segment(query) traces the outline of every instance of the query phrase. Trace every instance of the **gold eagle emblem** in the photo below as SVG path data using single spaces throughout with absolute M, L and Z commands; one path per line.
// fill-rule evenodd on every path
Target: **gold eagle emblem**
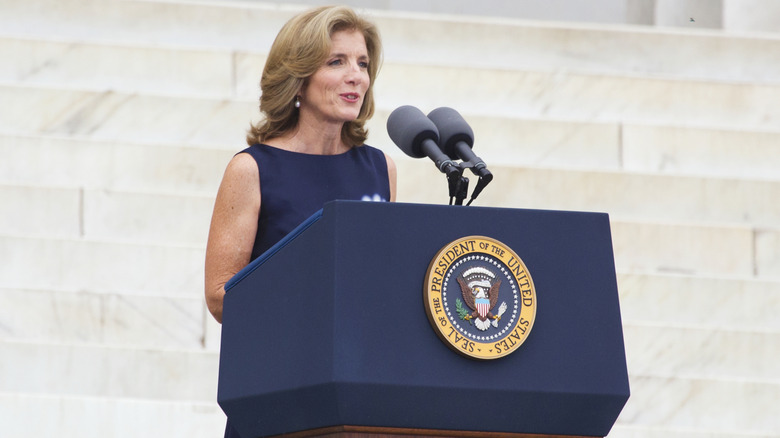
M 495 275 L 487 269 L 480 267 L 467 270 L 456 278 L 460 287 L 463 299 L 466 304 L 472 311 L 470 314 L 461 315 L 462 319 L 473 321 L 477 328 L 483 331 L 487 330 L 491 324 L 496 327 L 507 306 L 505 302 L 500 306 L 498 315 L 493 314 L 492 311 L 497 303 L 501 283 L 501 279 L 495 279 Z

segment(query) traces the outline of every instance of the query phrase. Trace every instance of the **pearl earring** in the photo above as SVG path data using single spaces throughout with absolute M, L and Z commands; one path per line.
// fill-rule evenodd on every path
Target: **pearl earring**
M 300 97 L 298 96 L 296 96 L 295 100 L 294 105 L 296 108 L 300 108 L 301 104 Z

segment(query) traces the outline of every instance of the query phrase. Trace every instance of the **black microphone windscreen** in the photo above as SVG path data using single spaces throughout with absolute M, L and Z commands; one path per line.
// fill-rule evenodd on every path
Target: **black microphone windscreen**
M 408 155 L 415 158 L 421 158 L 426 156 L 422 146 L 423 140 L 430 139 L 438 143 L 439 135 L 436 125 L 429 119 L 416 107 L 406 105 L 398 108 L 393 111 L 388 118 L 387 123 L 387 130 L 390 137 L 397 146 Z
M 455 150 L 455 145 L 459 142 L 464 142 L 471 148 L 474 142 L 474 135 L 472 129 L 465 120 L 456 110 L 446 107 L 440 107 L 430 112 L 427 117 L 432 121 L 438 130 L 440 139 L 439 144 L 443 151 L 452 159 L 459 159 L 458 155 Z

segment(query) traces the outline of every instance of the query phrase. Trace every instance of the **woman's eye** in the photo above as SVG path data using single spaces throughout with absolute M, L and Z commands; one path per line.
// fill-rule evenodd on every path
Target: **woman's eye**
M 360 61 L 362 62 L 359 62 L 360 67 L 363 68 L 368 68 L 369 63 L 364 61 Z
M 328 62 L 328 65 L 332 66 L 336 66 L 341 64 L 341 60 L 339 59 L 335 59 Z

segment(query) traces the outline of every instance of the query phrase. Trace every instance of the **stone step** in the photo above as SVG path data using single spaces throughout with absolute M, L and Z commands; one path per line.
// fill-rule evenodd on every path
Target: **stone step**
M 0 288 L 29 290 L 88 291 L 123 294 L 194 298 L 203 296 L 203 268 L 205 252 L 205 241 L 199 246 L 156 245 L 96 240 L 29 237 L 0 235 Z
M 88 238 L 151 244 L 155 243 L 204 247 L 207 240 L 210 222 L 214 204 L 214 196 L 182 196 L 174 194 L 153 194 L 112 192 L 103 190 L 84 190 L 83 195 L 83 235 Z
M 632 396 L 608 438 L 773 438 L 777 436 L 778 424 L 772 408 L 780 390 L 776 385 L 750 384 L 728 381 L 683 379 L 673 380 L 661 377 L 637 377 L 632 383 Z M 221 436 L 224 429 L 225 416 L 215 402 L 162 401 L 126 398 L 111 398 L 57 395 L 2 393 L 0 397 L 0 421 L 3 425 L 4 436 L 15 438 L 34 436 L 51 436 L 93 438 L 109 436 L 119 438 L 164 434 L 168 436 L 207 437 Z M 35 421 L 43 417 L 47 421 Z
M 0 156 L 8 158 L 0 162 L 0 184 L 6 185 L 94 189 L 100 190 L 199 194 L 211 196 L 215 195 L 224 171 L 231 157 L 244 146 L 240 145 L 222 148 L 217 145 L 203 147 L 186 145 L 135 143 L 79 137 L 75 138 L 32 135 L 26 136 L 0 135 Z
M 776 231 L 780 221 L 780 206 L 772 201 L 780 198 L 780 182 L 728 180 L 696 177 L 674 177 L 654 175 L 529 168 L 494 167 L 492 171 L 497 178 L 477 198 L 475 205 L 510 208 L 525 208 L 608 212 L 615 220 L 689 224 L 741 225 Z M 0 234 L 14 234 L 115 240 L 120 241 L 202 245 L 206 238 L 214 203 L 214 189 L 210 193 L 121 191 L 102 188 L 80 188 L 0 185 L 0 200 L 13 211 L 29 213 L 3 216 L 0 220 Z M 406 175 L 422 175 L 399 184 L 398 195 L 403 202 L 442 204 L 447 198 L 446 178 L 433 168 L 433 162 L 398 160 L 397 167 Z M 421 181 L 426 181 L 427 190 L 419 189 Z M 471 190 L 478 181 L 474 176 Z M 579 187 L 575 193 L 568 187 Z
M 729 131 L 629 124 L 617 121 L 597 123 L 579 122 L 553 117 L 547 120 L 539 120 L 539 114 L 481 116 L 462 111 L 474 128 L 476 141 L 475 149 L 490 158 L 505 158 L 511 162 L 542 163 L 557 161 L 567 165 L 597 165 L 614 167 L 624 162 L 626 167 L 639 170 L 647 168 L 695 173 L 714 173 L 723 168 L 736 175 L 749 174 L 752 166 L 759 177 L 778 178 L 777 166 L 771 166 L 772 158 L 779 153 L 772 146 L 778 132 L 754 130 Z M 16 104 L 7 106 L 0 123 L 0 132 L 24 135 L 72 136 L 126 142 L 228 145 L 236 150 L 244 144 L 244 134 L 251 121 L 260 118 L 254 103 L 230 100 L 217 100 L 144 95 L 21 87 L 7 85 L 0 88 L 0 98 Z M 391 150 L 396 150 L 386 133 L 386 119 L 391 109 L 380 110 L 368 126 L 371 134 L 369 143 Z M 182 129 L 182 126 L 195 126 L 195 129 Z M 421 106 L 426 112 L 433 108 Z
M 474 132 L 473 151 L 489 165 L 548 167 L 577 169 L 639 172 L 678 175 L 711 176 L 726 178 L 780 180 L 780 150 L 777 146 L 780 131 L 764 130 L 731 130 L 613 122 L 587 122 L 548 118 L 502 117 L 481 116 L 463 113 L 465 119 Z M 370 131 L 369 144 L 380 146 L 392 155 L 400 154 L 387 133 L 386 122 L 389 112 L 378 112 L 368 124 Z
M 209 402 L 216 400 L 218 372 L 218 354 L 201 350 L 155 349 L 130 348 L 122 346 L 111 347 L 100 345 L 57 343 L 52 342 L 40 343 L 9 341 L 0 341 L 0 349 L 3 357 L 13 357 L 14 361 L 4 361 L 0 366 L 0 393 L 56 394 L 61 395 Z
M 193 348 L 205 346 L 212 350 L 218 349 L 220 329 L 205 312 L 201 295 L 196 292 L 185 296 L 146 295 L 90 291 L 85 288 L 77 291 L 59 290 L 0 289 L 0 321 L 3 328 L 0 337 L 17 340 L 102 343 L 159 347 Z M 780 324 L 774 314 L 780 295 L 780 282 L 718 277 L 695 277 L 676 275 L 644 275 L 619 272 L 618 279 L 623 319 L 625 324 L 684 327 L 702 330 L 726 330 L 768 332 L 780 332 Z
M 0 183 L 11 185 L 99 188 L 119 190 L 131 190 L 214 194 L 227 164 L 232 156 L 244 146 L 234 145 L 230 148 L 213 144 L 208 146 L 162 143 L 136 143 L 80 137 L 70 137 L 39 135 L 0 135 L 0 153 L 9 159 L 0 163 Z
M 641 125 L 622 125 L 607 123 L 587 123 L 540 119 L 467 117 L 475 133 L 474 151 L 490 165 L 617 171 L 743 179 L 780 181 L 780 149 L 775 146 L 779 133 L 755 131 L 728 131 Z M 167 136 L 168 143 L 130 142 L 144 138 L 140 134 L 118 130 L 70 135 L 40 135 L 34 132 L 22 135 L 0 135 L 0 155 L 9 159 L 0 162 L 0 184 L 96 187 L 129 191 L 138 190 L 189 191 L 214 193 L 229 159 L 246 145 L 239 137 L 248 125 L 225 119 L 222 133 L 212 131 L 204 138 L 184 132 Z M 387 111 L 379 111 L 368 124 L 370 134 L 368 143 L 380 148 L 397 160 L 406 158 L 390 139 L 386 130 Z M 222 135 L 235 141 L 206 144 Z
M 752 277 L 773 281 L 780 280 L 780 234 L 778 230 L 756 230 L 746 227 L 725 227 L 670 224 L 656 224 L 611 220 L 611 228 L 616 268 L 618 272 L 654 274 L 681 274 L 697 276 Z
M 712 430 L 704 428 L 698 429 L 676 428 L 669 428 L 661 426 L 636 426 L 627 424 L 617 423 L 611 430 L 607 438 L 776 438 L 777 434 L 769 433 L 765 434 L 748 431 L 728 431 Z
M 663 198 L 664 188 L 655 196 L 648 196 L 640 191 L 656 182 L 655 178 L 615 174 L 600 178 L 598 174 L 530 169 L 507 170 L 514 178 L 507 186 L 524 188 L 515 197 L 488 194 L 500 190 L 490 186 L 475 204 L 498 207 L 596 211 L 606 211 L 612 216 L 615 253 L 626 270 L 647 269 L 692 274 L 702 269 L 713 274 L 777 276 L 780 271 L 780 229 L 771 226 L 778 214 L 772 211 L 771 199 L 779 183 L 743 184 L 748 189 L 728 197 L 711 188 L 705 191 L 707 184 L 717 187 L 717 180 L 691 181 L 688 190 L 683 190 L 686 184 L 668 185 L 668 199 Z M 56 251 L 82 251 L 80 244 L 95 244 L 107 251 L 112 251 L 97 241 L 127 243 L 126 249 L 163 244 L 167 246 L 162 252 L 184 248 L 197 253 L 205 246 L 214 196 L 201 195 L 125 192 L 96 189 L 0 186 L 0 195 L 11 210 L 28 212 L 33 220 L 22 214 L 4 216 L 0 222 L 0 234 L 37 237 L 36 247 L 46 238 L 63 239 L 56 246 L 69 242 L 77 247 L 60 248 Z M 399 185 L 399 198 L 405 202 L 444 203 L 447 199 L 445 180 L 432 169 L 422 169 L 433 164 L 418 161 L 398 161 L 401 173 L 423 175 L 413 181 L 407 179 Z M 713 199 L 720 201 L 727 200 L 744 205 L 744 210 L 716 210 L 715 205 L 728 206 L 729 202 L 711 205 Z M 568 199 L 563 197 L 566 185 L 593 188 Z M 647 205 L 661 204 L 652 209 L 632 206 L 631 197 L 647 201 Z M 757 195 L 743 203 L 756 186 L 767 195 L 765 204 Z M 580 201 L 582 193 L 593 193 L 590 202 Z M 559 189 L 547 192 L 539 180 Z M 724 251 L 712 246 L 713 239 L 728 249 Z M 436 178 L 440 178 L 440 194 L 435 193 Z M 749 220 L 740 225 L 737 218 L 744 214 Z M 685 201 L 699 204 L 696 210 L 686 205 Z M 653 249 L 635 251 L 643 245 Z M 687 207 L 683 213 L 669 213 Z M 705 192 L 696 200 L 697 190 Z M 722 220 L 732 218 L 731 226 Z M 432 187 L 423 192 L 418 187 Z M 82 237 L 92 242 L 78 242 Z M 766 213 L 759 206 L 768 207 Z
M 692 328 L 722 333 L 739 332 L 780 333 L 780 321 L 775 311 L 780 305 L 780 282 L 722 277 L 698 277 L 679 275 L 641 275 L 618 272 L 618 283 L 622 318 L 625 325 Z
M 637 325 L 626 322 L 623 326 L 629 372 L 634 375 L 660 375 L 678 378 L 713 379 L 727 379 L 770 383 L 780 386 L 780 367 L 776 366 L 780 358 L 780 331 L 768 332 L 758 332 L 725 328 L 718 329 L 671 326 L 660 324 Z
M 387 61 L 507 69 L 573 70 L 603 74 L 630 74 L 687 77 L 696 79 L 780 83 L 780 61 L 764 54 L 780 51 L 780 39 L 773 36 L 745 35 L 698 29 L 680 30 L 635 26 L 547 23 L 499 18 L 420 14 L 391 11 L 366 10 L 381 30 Z M 38 0 L 32 3 L 24 0 L 5 0 L 0 35 L 78 41 L 86 40 L 112 44 L 225 49 L 258 53 L 267 51 L 278 30 L 287 19 L 307 6 L 275 2 L 173 2 L 76 0 Z
M 616 220 L 750 226 L 759 229 L 777 230 L 780 222 L 780 205 L 773 200 L 780 199 L 780 181 L 753 181 L 692 177 L 678 177 L 643 174 L 517 167 L 491 166 L 495 179 L 478 197 L 474 205 L 499 207 L 608 212 Z M 0 234 L 13 234 L 142 242 L 163 242 L 169 244 L 203 245 L 206 239 L 218 183 L 199 192 L 151 190 L 114 190 L 107 187 L 39 186 L 0 185 L 0 200 L 10 210 L 18 213 L 0 216 Z M 402 160 L 395 162 L 401 175 L 420 175 L 399 180 L 398 199 L 403 202 L 440 204 L 448 201 L 446 179 L 428 160 Z M 143 179 L 143 176 L 124 175 L 127 180 Z M 478 179 L 472 177 L 471 188 L 472 192 Z M 152 187 L 154 179 L 145 182 Z
M 556 72 L 494 70 L 391 64 L 384 67 L 375 89 L 377 101 L 386 112 L 405 104 L 417 106 L 426 112 L 438 106 L 449 106 L 471 116 L 497 117 L 548 118 L 590 122 L 657 124 L 727 129 L 780 130 L 780 119 L 774 116 L 780 112 L 780 85 L 768 85 L 710 82 Z M 0 87 L 0 96 L 11 108 L 0 113 L 17 132 L 27 131 L 66 134 L 82 134 L 106 129 L 102 124 L 127 123 L 136 128 L 143 127 L 142 133 L 176 130 L 204 117 L 210 122 L 229 108 L 238 110 L 229 126 L 240 121 L 243 130 L 249 120 L 256 119 L 257 81 L 260 73 L 236 75 L 237 103 L 231 102 L 232 94 L 219 99 L 197 99 L 197 95 L 172 101 L 168 96 L 119 92 L 107 87 L 97 90 L 53 89 L 40 86 L 21 86 L 9 81 Z
M 624 162 L 627 168 L 689 172 L 693 173 L 715 172 L 734 163 L 732 174 L 751 175 L 751 168 L 757 169 L 757 177 L 778 179 L 778 171 L 771 158 L 778 154 L 772 143 L 778 134 L 773 131 L 722 131 L 629 124 L 580 122 L 557 119 L 545 120 L 524 116 L 482 117 L 464 112 L 464 117 L 473 124 L 476 142 L 474 150 L 488 158 L 506 160 L 510 163 L 543 164 L 551 162 L 569 166 L 595 165 L 614 168 Z M 258 121 L 259 115 L 254 103 L 236 101 L 125 94 L 112 92 L 98 92 L 7 86 L 0 86 L 0 96 L 5 101 L 17 103 L 15 112 L 10 105 L 1 110 L 0 132 L 25 136 L 38 135 L 85 138 L 124 143 L 158 143 L 184 145 L 214 145 L 235 151 L 245 146 L 244 136 L 250 121 Z M 379 111 L 369 124 L 370 135 L 369 142 L 391 153 L 398 153 L 386 132 L 386 120 L 390 110 Z M 702 152 L 707 159 L 696 160 Z M 4 143 L 21 139 L 5 139 Z M 707 170 L 712 165 L 718 166 L 711 171 Z M 182 126 L 196 126 L 183 130 Z M 16 147 L 13 143 L 4 147 Z
M 661 436 L 686 437 L 738 437 L 742 436 L 777 437 L 780 430 L 780 418 L 777 414 L 776 403 L 780 398 L 780 384 L 776 382 L 748 381 L 741 379 L 680 378 L 670 375 L 630 375 L 631 395 L 615 426 L 616 437 L 657 437 Z M 644 428 L 653 429 L 653 434 L 644 434 Z
M 141 2 L 122 0 L 64 0 L 60 2 L 49 0 L 37 0 L 31 3 L 20 0 L 5 0 L 1 28 L 4 35 L 29 37 L 60 38 L 71 40 L 133 45 L 137 44 L 205 48 L 239 47 L 248 50 L 267 49 L 284 23 L 304 7 L 269 3 L 237 6 L 230 2 L 207 4 L 184 4 Z
M 162 296 L 201 297 L 205 239 L 197 246 L 132 243 L 118 239 L 27 237 L 0 235 L 0 282 L 0 287 L 12 289 L 48 289 L 74 291 L 80 290 Z M 621 273 L 646 274 L 678 274 L 762 279 L 768 281 L 780 280 L 780 230 L 759 230 L 737 226 L 711 226 L 633 222 L 612 220 L 611 226 L 616 268 Z
M 387 66 L 376 85 L 377 102 L 392 108 L 407 104 L 418 106 L 426 112 L 438 106 L 449 106 L 471 115 L 566 119 L 578 121 L 589 121 L 658 124 L 735 129 L 779 129 L 780 125 L 780 86 L 768 85 L 657 79 L 657 78 L 583 74 L 561 71 L 552 73 L 533 71 L 486 70 L 482 69 L 420 66 L 406 66 L 398 68 Z
M 99 396 L 177 399 L 198 399 L 198 393 L 187 382 L 202 380 L 199 373 L 216 373 L 217 352 L 203 349 L 203 300 L 86 293 L 25 291 L 31 297 L 24 301 L 20 290 L 1 290 L 0 299 L 6 303 L 41 304 L 44 312 L 39 311 L 36 318 L 23 321 L 11 314 L 0 315 L 4 328 L 0 341 L 3 356 L 18 359 L 4 365 L 0 380 L 0 392 L 46 392 Z M 775 365 L 780 355 L 780 330 L 749 330 L 744 327 L 734 328 L 725 320 L 721 326 L 689 325 L 678 320 L 671 322 L 658 321 L 639 323 L 627 319 L 623 325 L 629 370 L 632 375 L 666 375 L 685 378 L 734 379 L 780 383 L 780 370 Z M 136 384 L 120 377 L 139 368 L 149 384 Z M 759 295 L 745 298 L 744 303 L 753 307 L 773 302 Z M 104 364 L 99 375 L 89 375 L 89 362 Z M 693 304 L 694 298 L 679 298 L 681 305 Z M 168 339 L 155 340 L 150 338 L 161 334 Z M 698 305 L 707 306 L 706 300 L 695 300 Z M 28 370 L 23 378 L 15 370 Z M 55 330 L 61 330 L 56 336 L 45 336 Z M 732 313 L 747 317 L 736 308 Z M 82 321 L 75 325 L 72 319 L 80 317 Z M 632 302 L 623 298 L 623 307 Z M 55 321 L 47 320 L 46 315 L 54 317 Z M 132 336 L 127 330 L 138 331 Z
M 7 103 L 0 108 L 0 133 L 26 135 L 39 134 L 63 137 L 85 137 L 110 141 L 199 145 L 245 145 L 245 133 L 250 121 L 257 120 L 259 113 L 254 103 L 227 100 L 188 98 L 153 95 L 127 94 L 110 91 L 97 92 L 38 87 L 34 88 L 6 85 L 0 87 L 0 100 Z
M 63 238 L 80 236 L 83 231 L 83 224 L 82 205 L 83 195 L 81 190 L 73 188 L 43 187 L 0 186 L 0 202 L 8 213 L 0 216 L 0 233 L 5 233 L 10 235 L 25 234 L 30 232 L 39 233 L 46 236 Z
M 55 394 L 0 393 L 0 420 L 3 436 L 9 438 L 22 438 L 34 436 L 55 436 L 65 438 L 132 438 L 157 436 L 199 438 L 210 438 L 223 436 L 225 427 L 225 416 L 215 401 L 152 400 L 131 398 L 95 397 Z
M 230 51 L 217 49 L 201 50 L 182 48 L 165 48 L 150 46 L 113 45 L 84 42 L 31 39 L 5 37 L 0 39 L 0 57 L 12 62 L 0 64 L 0 81 L 13 83 L 95 90 L 112 90 L 130 93 L 141 92 L 168 95 L 180 95 L 219 98 L 231 97 L 234 93 L 234 56 Z
M 778 425 L 772 410 L 772 401 L 777 399 L 779 389 L 770 385 L 742 385 L 737 382 L 680 379 L 676 381 L 660 377 L 641 377 L 632 382 L 632 397 L 607 438 L 773 438 L 777 436 Z M 139 399 L 8 393 L 1 393 L 0 398 L 0 421 L 3 425 L 4 436 L 15 438 L 34 436 L 58 436 L 66 438 L 95 438 L 109 436 L 119 438 L 130 438 L 163 434 L 167 436 L 208 437 L 221 436 L 224 429 L 225 416 L 215 403 L 147 400 Z M 686 391 L 690 394 L 690 401 L 684 400 Z M 734 409 L 742 405 L 747 409 Z M 47 421 L 35 421 L 43 417 Z M 670 400 L 666 404 L 659 400 Z
M 780 150 L 777 146 L 780 131 L 743 131 L 712 129 L 704 129 L 626 124 L 621 126 L 621 160 L 624 169 L 631 171 L 697 175 L 716 175 L 723 178 L 739 178 L 780 180 Z
M 221 327 L 207 314 L 202 296 L 174 297 L 80 290 L 76 291 L 15 289 L 0 289 L 0 339 L 30 342 L 52 342 L 112 345 L 140 348 L 204 349 L 215 352 L 219 349 Z M 678 330 L 690 329 L 692 333 L 736 333 L 751 332 L 760 335 L 780 334 L 780 324 L 774 312 L 780 300 L 780 282 L 762 281 L 747 279 L 679 276 L 673 275 L 643 275 L 618 273 L 618 284 L 622 317 L 627 333 Z M 642 336 L 627 336 L 633 349 Z
M 676 412 L 672 407 L 697 410 L 712 405 L 709 399 L 717 394 L 720 403 L 730 399 L 735 405 L 757 407 L 755 426 L 760 428 L 762 422 L 778 420 L 767 418 L 774 409 L 769 397 L 779 394 L 780 382 L 775 364 L 779 334 L 735 332 L 729 333 L 631 325 L 625 327 L 627 357 L 633 394 L 623 413 L 634 424 L 641 424 L 661 413 Z M 142 349 L 71 344 L 0 341 L 3 357 L 13 357 L 14 361 L 4 361 L 0 366 L 0 393 L 39 394 L 171 401 L 210 402 L 215 399 L 218 371 L 218 354 L 211 352 L 178 350 Z M 666 403 L 658 403 L 654 398 L 662 396 Z M 650 409 L 649 403 L 664 405 Z M 753 350 L 749 356 L 744 354 L 745 349 Z M 652 389 L 647 382 L 656 383 Z
M 213 50 L 166 49 L 155 47 L 136 47 L 45 41 L 3 37 L 0 41 L 0 55 L 7 59 L 17 60 L 0 69 L 0 81 L 38 86 L 51 86 L 131 93 L 135 92 L 225 98 L 237 97 L 248 100 L 255 100 L 258 94 L 257 82 L 266 56 Z M 507 82 L 527 83 L 532 86 L 550 87 L 549 95 L 557 93 L 557 87 L 546 83 L 545 77 L 552 77 L 553 82 L 565 81 L 564 87 L 579 87 L 580 81 L 590 82 L 608 92 L 611 87 L 603 85 L 604 80 L 609 81 L 610 75 L 597 80 L 580 75 L 555 73 L 533 73 L 526 64 L 522 71 L 510 75 L 504 70 L 494 70 L 498 76 L 504 76 Z M 432 77 L 440 77 L 441 68 L 389 63 L 385 68 L 393 77 L 393 84 L 383 79 L 378 85 L 377 92 L 391 98 L 403 93 L 409 84 L 402 79 L 408 75 L 416 75 L 425 84 Z M 641 89 L 643 83 L 658 84 L 659 80 L 625 79 L 613 78 L 617 86 Z M 735 94 L 727 90 L 737 87 L 736 94 L 750 91 L 738 91 L 751 86 L 695 83 L 697 88 L 708 87 L 715 91 L 721 88 L 721 94 Z M 476 78 L 486 74 L 479 70 L 458 68 L 458 76 L 469 75 Z M 689 82 L 669 82 L 670 91 L 688 89 Z M 529 96 L 536 95 L 537 89 L 518 95 L 517 99 L 530 100 Z M 452 79 L 462 85 L 470 82 L 468 77 Z M 461 102 L 461 108 L 471 110 L 469 102 Z M 419 100 L 419 96 L 405 95 L 404 99 Z M 466 92 L 464 96 L 479 95 L 475 92 Z M 485 93 L 478 100 L 494 95 Z M 396 99 L 395 107 L 405 102 Z M 487 106 L 494 105 L 488 98 Z M 543 108 L 540 116 L 549 109 Z M 639 83 L 635 88 L 630 83 Z M 654 95 L 643 95 L 646 99 Z M 508 96 L 510 102 L 516 98 Z M 438 99 L 427 99 L 434 102 Z
M 0 340 L 34 343 L 53 342 L 143 348 L 199 350 L 205 348 L 215 352 L 214 345 L 206 346 L 205 303 L 201 296 L 185 297 L 151 296 L 83 291 L 0 289 Z
M 8 209 L 26 213 L 3 216 L 0 220 L 0 233 L 41 237 L 103 239 L 109 241 L 145 244 L 187 245 L 205 247 L 215 196 L 108 191 L 104 189 L 56 188 L 13 186 L 0 186 L 0 198 Z
M 657 174 L 530 167 L 489 165 L 495 179 L 479 194 L 473 205 L 518 208 L 555 209 L 609 212 L 614 218 L 632 220 L 742 224 L 775 229 L 780 221 L 780 181 L 722 179 L 713 177 L 661 175 Z M 406 176 L 398 180 L 398 199 L 404 202 L 429 203 L 443 203 L 448 201 L 448 188 L 445 175 L 436 170 L 434 163 L 426 158 L 418 160 L 404 159 L 395 160 L 399 174 Z M 467 171 L 463 174 L 470 178 L 470 191 L 476 187 L 478 177 Z

